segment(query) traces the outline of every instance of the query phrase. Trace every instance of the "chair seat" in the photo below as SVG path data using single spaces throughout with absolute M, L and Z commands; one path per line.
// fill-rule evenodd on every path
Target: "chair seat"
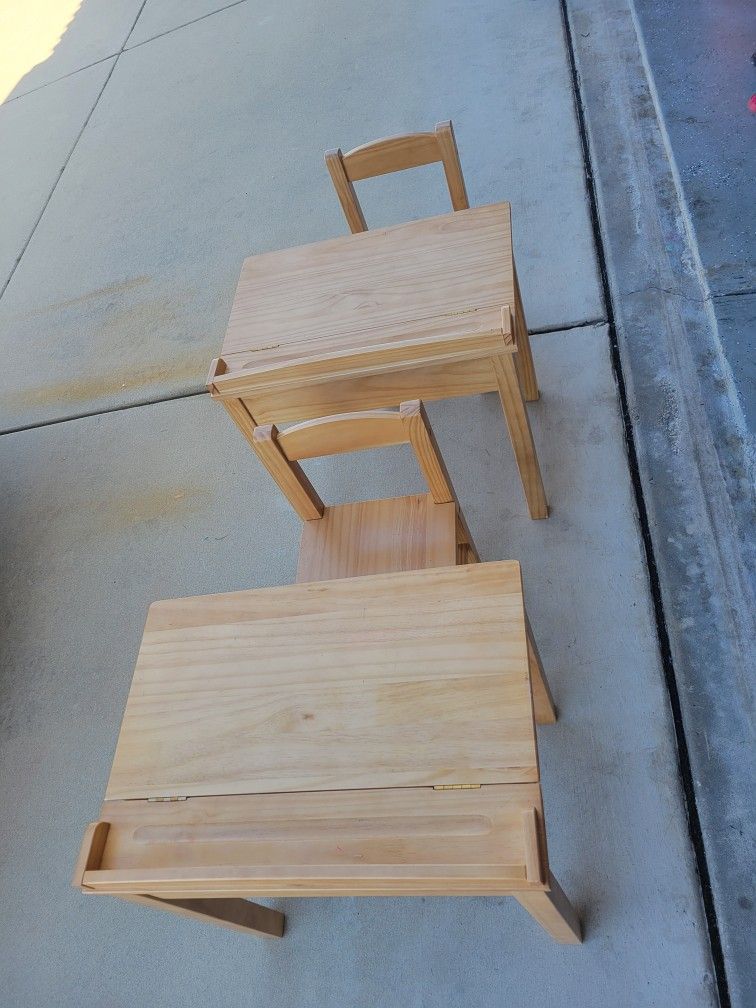
M 429 493 L 382 500 L 374 500 L 327 507 L 322 518 L 304 522 L 301 540 L 297 576 L 298 583 L 456 565 L 457 561 L 456 506 L 454 502 L 435 503 Z

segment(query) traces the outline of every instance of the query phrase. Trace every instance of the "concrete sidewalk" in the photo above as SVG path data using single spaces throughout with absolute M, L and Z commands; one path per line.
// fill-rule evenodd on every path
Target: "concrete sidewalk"
M 751 209 L 749 181 L 756 169 L 756 151 L 752 145 L 748 170 L 743 69 L 732 77 L 732 54 L 737 46 L 746 60 L 745 35 L 711 45 L 739 15 L 725 0 L 709 6 L 686 25 L 685 39 L 669 44 L 676 20 L 664 22 L 640 2 L 640 24 L 631 0 L 569 0 L 568 25 L 591 188 L 596 234 L 602 262 L 617 373 L 621 376 L 631 468 L 635 479 L 665 671 L 674 711 L 681 765 L 722 1003 L 749 1008 L 756 1000 L 754 860 L 756 856 L 756 737 L 753 672 L 756 667 L 756 589 L 754 439 L 743 414 L 749 374 L 731 341 L 747 316 L 749 261 L 744 223 Z M 680 144 L 682 96 L 696 93 L 686 127 L 699 135 L 694 145 Z M 710 86 L 719 65 L 729 65 L 726 90 Z M 695 117 L 722 106 L 710 131 Z M 688 170 L 693 150 L 699 159 L 700 176 L 692 186 Z M 726 147 L 715 141 L 727 118 L 732 126 Z M 739 115 L 724 110 L 726 94 L 738 101 Z M 733 183 L 726 191 L 715 182 L 728 170 Z M 708 198 L 722 209 L 711 216 L 704 209 Z
M 212 0 L 81 0 L 53 53 L 12 83 L 0 112 L 0 191 L 13 212 L 0 249 L 0 342 L 6 359 L 0 419 L 4 486 L 0 530 L 4 570 L 0 750 L 2 886 L 15 894 L 0 922 L 0 982 L 10 1005 L 237 1005 L 251 999 L 273 1006 L 508 1005 L 695 1008 L 717 1004 L 707 930 L 682 796 L 675 740 L 621 422 L 561 13 L 557 0 L 455 2 Z M 322 150 L 453 118 L 472 204 L 511 199 L 520 278 L 544 397 L 530 410 L 553 514 L 545 523 L 528 520 L 495 396 L 430 405 L 430 414 L 483 559 L 522 558 L 531 616 L 562 718 L 539 734 L 551 859 L 587 924 L 585 945 L 557 947 L 508 899 L 290 901 L 288 936 L 280 943 L 259 942 L 72 890 L 68 882 L 83 826 L 97 813 L 148 604 L 157 598 L 283 583 L 293 580 L 299 523 L 219 407 L 200 393 L 210 359 L 220 345 L 241 260 L 250 253 L 342 234 L 346 230 L 322 160 Z M 394 451 L 325 461 L 311 467 L 325 500 L 411 490 L 417 478 L 408 455 L 397 465 Z M 367 221 L 386 223 L 443 211 L 447 203 L 442 177 L 433 167 L 363 185 Z
M 408 5 L 402 0 L 370 0 L 364 3 L 257 0 L 236 4 L 186 26 L 186 5 L 176 4 L 173 19 L 162 4 L 148 3 L 114 65 L 91 114 L 87 103 L 96 99 L 99 76 L 79 81 L 79 117 L 90 115 L 48 203 L 46 182 L 22 191 L 27 225 L 46 207 L 29 240 L 20 225 L 13 253 L 24 252 L 0 301 L 0 342 L 5 362 L 0 428 L 6 430 L 203 389 L 208 361 L 220 347 L 242 258 L 251 253 L 308 242 L 344 233 L 344 220 L 322 160 L 325 148 L 350 147 L 370 138 L 454 119 L 473 205 L 508 198 L 515 214 L 515 241 L 530 326 L 538 330 L 580 324 L 604 317 L 592 246 L 558 5 L 554 1 L 535 10 L 527 0 L 510 0 L 499 14 L 489 1 Z M 402 179 L 380 179 L 362 186 L 368 219 L 388 224 L 445 210 L 447 203 L 441 168 L 436 164 Z M 72 117 L 65 79 L 2 106 L 12 143 L 18 121 L 34 137 L 46 135 L 49 118 Z M 11 182 L 22 176 L 28 150 L 21 142 L 16 163 L 6 169 Z M 84 0 L 68 31 L 74 34 L 84 11 L 103 0 Z M 77 124 L 69 121 L 58 130 L 75 138 Z M 548 101 L 536 98 L 548 80 Z M 120 20 L 112 45 L 122 45 Z M 59 148 L 48 152 L 58 170 Z M 168 33 L 145 41 L 154 30 Z
M 631 1008 L 710 1006 L 716 1004 L 705 930 L 678 782 L 676 758 L 624 455 L 605 327 L 539 336 L 534 342 L 544 399 L 531 411 L 554 513 L 546 523 L 527 519 L 495 395 L 431 405 L 431 417 L 483 558 L 522 557 L 530 614 L 561 713 L 557 725 L 538 730 L 551 861 L 586 920 L 586 942 L 580 947 L 558 946 L 509 899 L 287 900 L 288 930 L 283 942 L 259 941 L 100 897 L 84 897 L 70 886 L 69 876 L 84 824 L 95 816 L 108 772 L 148 603 L 157 598 L 293 581 L 300 523 L 218 407 L 205 397 L 193 397 L 7 435 L 0 439 L 0 461 L 8 477 L 1 533 L 7 568 L 2 616 L 6 627 L 0 751 L 4 795 L 2 889 L 12 893 L 23 879 L 23 899 L 9 900 L 0 923 L 2 983 L 10 1004 L 71 1006 L 262 1003 L 277 1006 L 467 1005 L 482 1008 L 499 1004 Z M 320 462 L 310 472 L 326 501 L 422 487 L 411 458 L 393 450 Z

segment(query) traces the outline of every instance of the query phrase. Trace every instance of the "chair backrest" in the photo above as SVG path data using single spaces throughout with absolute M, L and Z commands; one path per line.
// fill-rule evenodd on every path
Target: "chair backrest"
M 454 211 L 469 208 L 469 205 L 451 120 L 437 124 L 434 131 L 401 135 L 378 140 L 360 146 L 345 154 L 339 149 L 326 152 L 325 160 L 343 210 L 352 233 L 367 231 L 365 219 L 353 185 L 356 181 L 441 161 L 443 165 Z
M 302 519 L 307 521 L 322 518 L 324 505 L 298 462 L 302 459 L 408 443 L 413 447 L 420 468 L 427 482 L 431 496 L 436 503 L 456 502 L 456 496 L 422 403 L 416 400 L 400 404 L 399 411 L 377 410 L 340 414 L 304 422 L 279 432 L 275 425 L 255 427 L 253 434 L 253 444 L 264 465 Z

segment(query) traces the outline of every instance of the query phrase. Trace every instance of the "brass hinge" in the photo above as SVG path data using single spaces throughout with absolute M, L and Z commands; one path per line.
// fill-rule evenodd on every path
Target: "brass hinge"
M 171 796 L 167 797 L 151 797 L 147 799 L 150 802 L 171 802 L 186 801 L 188 797 L 184 796 Z
M 482 786 L 479 784 L 445 784 L 441 785 L 434 785 L 433 790 L 449 790 L 472 789 L 478 789 Z

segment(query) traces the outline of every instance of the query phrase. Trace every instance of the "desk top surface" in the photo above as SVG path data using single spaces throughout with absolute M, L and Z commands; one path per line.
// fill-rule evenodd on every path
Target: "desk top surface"
M 150 608 L 105 799 L 256 794 L 463 784 L 531 783 L 538 779 L 519 563 L 497 562 L 163 601 Z
M 309 355 L 354 352 L 382 341 L 389 342 L 427 334 L 433 340 L 450 327 L 455 334 L 468 319 L 474 330 L 494 314 L 499 324 L 502 306 L 514 307 L 514 291 L 510 204 L 498 203 L 289 249 L 252 256 L 244 261 L 222 350 L 222 359 L 230 372 L 280 364 Z

